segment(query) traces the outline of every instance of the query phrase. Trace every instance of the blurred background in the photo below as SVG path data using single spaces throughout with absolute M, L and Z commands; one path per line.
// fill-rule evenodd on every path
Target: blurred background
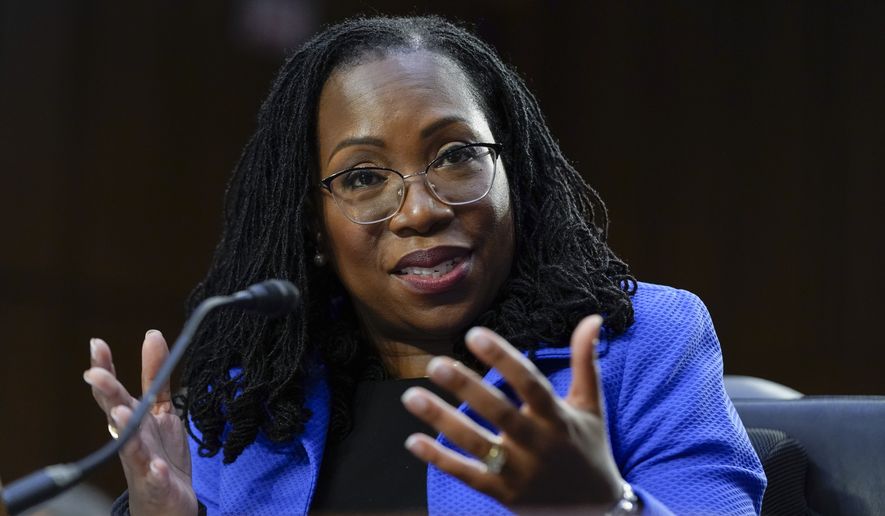
M 184 319 L 184 299 L 205 270 L 219 232 L 222 197 L 227 178 L 255 125 L 256 113 L 284 56 L 324 25 L 358 14 L 440 13 L 467 22 L 528 80 L 565 152 L 607 201 L 611 215 L 610 242 L 641 280 L 678 286 L 697 293 L 708 305 L 722 343 L 726 373 L 762 376 L 810 394 L 885 394 L 882 342 L 877 322 L 883 315 L 883 170 L 885 163 L 885 4 L 869 2 L 590 3 L 549 0 L 455 0 L 427 9 L 406 1 L 243 0 L 124 2 L 110 3 L 0 0 L 0 393 L 0 478 L 8 482 L 44 465 L 80 458 L 108 439 L 104 421 L 80 375 L 88 366 L 88 338 L 100 335 L 112 345 L 119 374 L 134 391 L 139 383 L 139 350 L 144 330 L 158 328 L 174 339 Z M 111 496 L 125 488 L 118 463 L 105 466 L 92 481 Z

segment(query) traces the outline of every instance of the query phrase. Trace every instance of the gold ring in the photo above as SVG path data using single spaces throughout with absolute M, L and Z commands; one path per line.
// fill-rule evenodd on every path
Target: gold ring
M 119 438 L 119 432 L 117 428 L 112 424 L 108 422 L 107 429 L 109 433 L 112 437 L 115 440 Z
M 498 441 L 491 444 L 490 448 L 484 457 L 481 458 L 481 462 L 486 465 L 488 473 L 499 474 L 503 468 L 506 462 L 507 456 L 506 452 Z

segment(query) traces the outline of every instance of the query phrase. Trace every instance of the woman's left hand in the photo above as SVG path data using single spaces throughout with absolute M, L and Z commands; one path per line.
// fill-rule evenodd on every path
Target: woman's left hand
M 466 336 L 467 346 L 482 362 L 498 370 L 524 403 L 518 409 L 500 390 L 485 382 L 475 372 L 448 357 L 435 357 L 428 366 L 428 373 L 434 382 L 449 390 L 501 431 L 495 435 L 429 391 L 416 387 L 405 392 L 403 401 L 408 410 L 446 436 L 450 441 L 478 459 L 469 458 L 443 446 L 425 434 L 413 434 L 406 442 L 407 448 L 420 459 L 435 466 L 510 507 L 545 506 L 575 506 L 610 507 L 621 497 L 622 479 L 612 456 L 602 415 L 603 397 L 594 348 L 602 321 L 601 316 L 593 315 L 582 320 L 573 333 L 571 341 L 572 382 L 565 398 L 559 398 L 544 375 L 521 353 L 500 336 L 485 328 L 473 328 Z M 504 452 L 504 461 L 499 473 L 482 461 L 497 444 Z

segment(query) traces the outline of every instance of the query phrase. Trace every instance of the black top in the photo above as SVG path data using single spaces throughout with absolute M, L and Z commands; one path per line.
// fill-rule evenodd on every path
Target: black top
M 435 437 L 434 430 L 407 412 L 400 399 L 404 391 L 413 386 L 425 387 L 452 403 L 457 404 L 452 396 L 425 378 L 359 382 L 357 385 L 353 405 L 353 429 L 341 442 L 327 444 L 310 512 L 389 512 L 394 511 L 427 512 L 426 484 L 426 464 L 413 456 L 404 446 L 405 438 L 418 431 Z

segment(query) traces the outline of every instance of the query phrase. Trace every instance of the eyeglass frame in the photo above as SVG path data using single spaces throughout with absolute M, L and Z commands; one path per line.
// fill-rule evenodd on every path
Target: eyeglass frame
M 455 147 L 436 157 L 421 171 L 406 175 L 394 169 L 382 167 L 353 167 L 334 173 L 320 181 L 319 187 L 329 192 L 339 209 L 351 222 L 362 225 L 376 224 L 390 219 L 400 212 L 406 197 L 405 188 L 400 198 L 400 204 L 390 215 L 374 221 L 366 222 L 360 222 L 352 219 L 340 205 L 337 198 L 331 188 L 331 183 L 338 177 L 353 171 L 362 170 L 378 170 L 392 172 L 401 177 L 404 188 L 406 179 L 417 176 L 423 176 L 423 182 L 434 198 L 448 206 L 458 206 L 471 204 L 480 201 L 488 195 L 494 184 L 494 178 L 497 173 L 497 161 L 503 149 L 503 145 L 499 143 L 472 143 Z M 428 182 L 427 176 L 433 164 L 443 159 L 452 153 L 471 147 L 487 147 L 495 153 L 493 162 L 494 168 L 492 176 L 492 183 L 483 195 L 474 200 L 465 202 L 450 202 L 443 200 Z

